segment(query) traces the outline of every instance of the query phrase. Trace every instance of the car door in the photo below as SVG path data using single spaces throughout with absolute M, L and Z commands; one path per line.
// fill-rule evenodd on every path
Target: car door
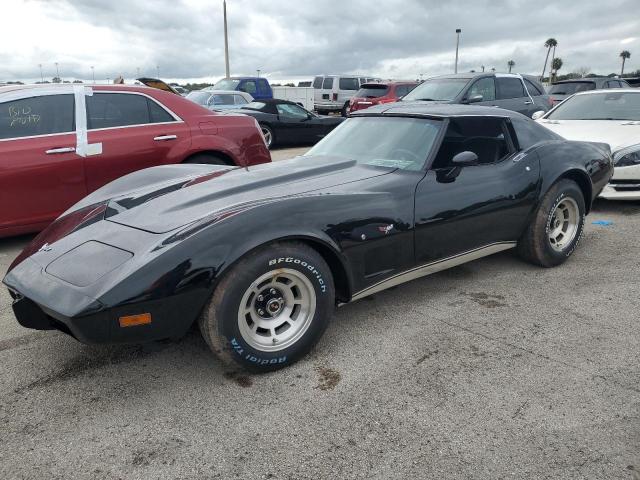
M 460 117 L 449 121 L 444 139 L 426 175 L 416 188 L 415 209 L 415 241 L 416 263 L 420 265 L 485 248 L 498 250 L 510 247 L 519 237 L 536 200 L 539 171 L 538 161 L 535 155 L 516 154 L 508 119 L 495 117 Z M 478 155 L 479 163 L 475 165 L 455 166 L 451 161 L 454 156 L 464 151 L 472 151 Z
M 70 93 L 33 96 L 24 96 L 5 101 L 0 98 L 0 229 L 24 225 L 47 224 L 87 194 L 85 182 L 83 159 L 76 154 L 75 111 L 74 93 Z
M 522 79 L 517 76 L 508 75 L 504 76 L 496 74 L 496 88 L 497 98 L 495 104 L 500 107 L 520 113 L 529 117 L 531 117 L 536 108 L 531 98 L 526 94 Z
M 191 144 L 191 135 L 188 125 L 149 96 L 136 92 L 112 91 L 99 91 L 86 97 L 88 138 L 89 144 L 101 144 L 101 153 L 87 156 L 85 160 L 85 170 L 88 190 L 92 191 L 119 177 L 144 168 L 181 161 Z
M 281 134 L 279 137 L 280 140 L 291 143 L 306 143 L 315 140 L 320 132 L 321 126 L 313 124 L 307 111 L 295 104 L 284 103 L 276 104 L 279 123 L 281 124 Z

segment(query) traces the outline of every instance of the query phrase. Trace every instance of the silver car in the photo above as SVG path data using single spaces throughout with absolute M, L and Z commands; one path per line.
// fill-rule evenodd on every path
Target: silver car
M 211 110 L 218 111 L 239 108 L 253 101 L 253 97 L 249 94 L 245 92 L 237 91 L 211 90 L 200 90 L 191 92 L 185 97 L 188 99 Z

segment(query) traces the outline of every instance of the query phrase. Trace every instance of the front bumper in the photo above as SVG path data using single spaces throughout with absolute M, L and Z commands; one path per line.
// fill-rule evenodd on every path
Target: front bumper
M 4 280 L 13 299 L 12 308 L 18 323 L 26 328 L 42 330 L 60 330 L 72 336 L 80 342 L 89 344 L 136 343 L 183 336 L 197 317 L 210 292 L 203 288 L 181 293 L 163 296 L 157 291 L 154 300 L 126 301 L 113 306 L 109 306 L 80 292 L 78 288 L 57 279 L 46 273 L 39 264 L 28 258 L 22 262 L 10 272 Z M 151 313 L 152 323 L 129 327 L 120 327 L 119 317 L 137 315 L 144 313 Z
M 602 198 L 614 200 L 640 200 L 640 165 L 634 165 L 636 166 L 616 167 L 614 170 L 614 174 L 610 181 L 599 195 Z

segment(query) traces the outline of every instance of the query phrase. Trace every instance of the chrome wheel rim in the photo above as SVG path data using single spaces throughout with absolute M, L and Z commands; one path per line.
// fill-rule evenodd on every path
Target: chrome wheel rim
M 247 344 L 257 350 L 265 352 L 273 352 L 283 350 L 297 342 L 309 328 L 316 310 L 316 295 L 312 284 L 308 278 L 299 271 L 290 269 L 278 269 L 266 273 L 254 281 L 244 293 L 238 311 L 238 326 L 242 337 Z
M 580 215 L 578 206 L 575 200 L 567 197 L 561 200 L 555 207 L 550 216 L 550 221 L 548 225 L 548 235 L 549 241 L 553 249 L 557 251 L 562 251 L 575 239 L 578 229 Z
M 272 142 L 272 135 L 271 131 L 267 128 L 265 127 L 261 127 L 261 130 L 266 143 L 268 147 L 270 147 Z

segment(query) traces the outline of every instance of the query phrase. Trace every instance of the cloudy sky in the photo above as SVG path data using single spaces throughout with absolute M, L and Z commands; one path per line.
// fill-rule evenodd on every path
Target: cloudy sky
M 506 71 L 508 59 L 516 61 L 515 72 L 540 74 L 545 57 L 544 41 L 551 36 L 558 40 L 557 56 L 564 60 L 563 74 L 585 66 L 598 73 L 620 72 L 620 50 L 629 50 L 632 54 L 625 71 L 640 69 L 640 20 L 638 0 L 523 1 L 477 0 L 458 1 L 404 0 L 228 0 L 231 70 L 234 75 L 255 74 L 257 69 L 273 80 L 311 77 L 318 73 L 361 73 L 391 78 L 412 78 L 453 72 L 456 28 L 462 28 L 459 70 L 466 71 L 484 66 Z M 133 79 L 139 70 L 142 75 L 155 76 L 159 65 L 160 76 L 165 79 L 214 80 L 224 75 L 222 0 L 3 0 L 0 34 L 0 81 L 40 79 L 40 63 L 46 79 L 54 76 L 57 61 L 63 78 L 91 79 L 90 66 L 94 65 L 96 79 L 112 78 L 118 75 Z

